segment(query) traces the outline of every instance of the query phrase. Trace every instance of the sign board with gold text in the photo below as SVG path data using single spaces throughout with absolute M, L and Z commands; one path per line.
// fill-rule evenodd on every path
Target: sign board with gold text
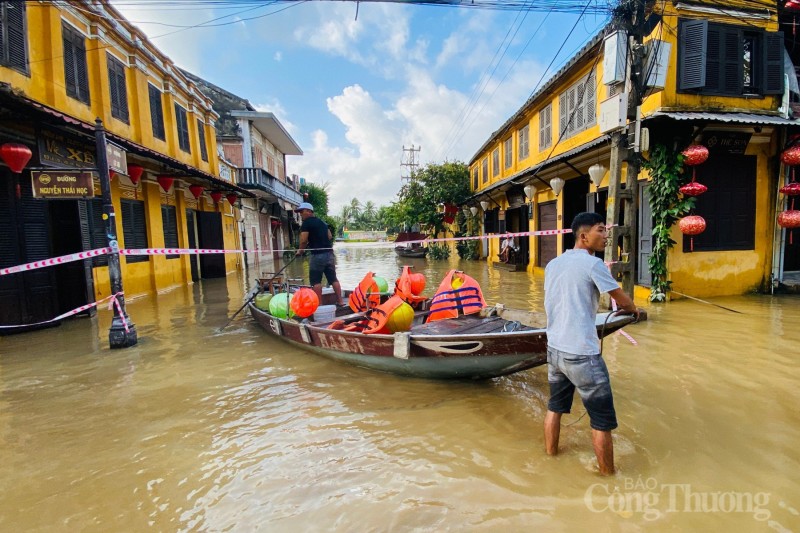
M 31 174 L 33 197 L 40 199 L 81 199 L 94 197 L 93 172 L 81 171 L 68 171 L 64 170 L 44 171 L 32 170 Z

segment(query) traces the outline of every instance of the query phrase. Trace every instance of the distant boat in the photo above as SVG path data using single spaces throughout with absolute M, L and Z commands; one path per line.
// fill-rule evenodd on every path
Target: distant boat
M 418 241 L 422 241 L 426 239 L 426 235 L 419 232 L 400 232 L 395 240 L 395 252 L 399 257 L 412 258 L 424 258 L 428 252 L 428 248 Z M 416 241 L 418 242 L 408 242 L 410 241 Z

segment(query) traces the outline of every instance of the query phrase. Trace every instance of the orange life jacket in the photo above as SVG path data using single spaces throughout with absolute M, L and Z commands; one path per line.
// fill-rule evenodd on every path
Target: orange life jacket
M 413 305 L 426 299 L 424 296 L 418 296 L 414 294 L 411 288 L 412 287 L 410 266 L 404 266 L 401 275 L 396 281 L 394 294 L 402 298 L 406 302 Z
M 369 308 L 376 308 L 380 303 L 380 298 L 379 289 L 374 279 L 374 273 L 368 272 L 359 284 L 349 296 L 349 307 L 355 312 L 361 312 L 365 311 Z
M 436 294 L 431 301 L 430 308 L 430 313 L 426 321 L 429 322 L 456 317 L 460 314 L 464 315 L 476 313 L 486 306 L 479 284 L 472 278 L 462 272 L 450 270 L 441 283 Z M 454 278 L 463 280 L 463 284 L 453 289 L 453 282 Z
M 346 325 L 342 320 L 338 320 L 328 326 L 328 329 L 332 329 L 348 331 L 358 331 L 366 334 L 381 333 L 390 333 L 386 327 L 389 316 L 405 301 L 401 297 L 394 295 L 385 302 L 376 307 L 369 309 L 361 319 L 354 323 Z

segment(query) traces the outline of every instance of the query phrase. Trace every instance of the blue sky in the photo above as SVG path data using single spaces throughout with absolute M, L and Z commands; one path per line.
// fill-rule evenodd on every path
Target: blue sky
M 304 151 L 304 156 L 288 156 L 287 171 L 321 185 L 326 183 L 334 215 L 352 198 L 388 206 L 400 189 L 402 146 L 421 146 L 420 162 L 468 161 L 493 131 L 515 112 L 540 83 L 547 65 L 556 60 L 544 76 L 544 82 L 606 23 L 603 17 L 590 14 L 581 19 L 560 54 L 555 56 L 579 15 L 537 12 L 525 13 L 449 7 L 428 7 L 381 3 L 359 4 L 357 21 L 355 2 L 314 2 L 264 5 L 236 4 L 213 8 L 206 2 L 172 2 L 137 0 L 116 0 L 114 5 L 180 66 L 250 101 L 259 110 L 274 112 Z M 211 23 L 228 25 L 193 28 L 160 38 L 156 36 L 182 29 L 162 24 L 193 25 L 245 10 L 249 11 Z

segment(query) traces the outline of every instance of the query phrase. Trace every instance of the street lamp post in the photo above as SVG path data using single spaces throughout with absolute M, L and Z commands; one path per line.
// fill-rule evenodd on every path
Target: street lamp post
M 116 299 L 116 303 L 113 307 L 113 317 L 109 333 L 109 341 L 111 349 L 129 347 L 138 343 L 136 327 L 126 314 L 125 301 L 120 267 L 119 246 L 117 239 L 115 214 L 111 197 L 109 172 L 107 158 L 107 147 L 104 127 L 102 121 L 98 118 L 95 125 L 95 134 L 97 162 L 103 205 L 103 218 L 105 222 L 108 245 L 111 249 L 107 256 L 112 298 Z

